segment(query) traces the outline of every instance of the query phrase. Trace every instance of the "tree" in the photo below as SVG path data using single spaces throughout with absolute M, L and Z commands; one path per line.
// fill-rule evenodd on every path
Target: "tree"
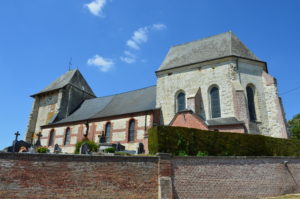
M 288 127 L 291 134 L 291 138 L 300 140 L 300 114 L 297 114 L 297 115 L 292 118 L 292 119 L 288 121 Z

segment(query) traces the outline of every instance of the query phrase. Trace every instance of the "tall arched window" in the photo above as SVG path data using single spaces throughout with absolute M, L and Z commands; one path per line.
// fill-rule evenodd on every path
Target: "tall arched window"
M 65 135 L 64 145 L 66 145 L 70 144 L 71 132 L 69 126 L 66 130 Z
M 110 139 L 111 129 L 111 123 L 107 123 L 105 127 L 105 139 L 106 143 L 110 143 Z
M 249 86 L 248 85 L 246 89 L 247 93 L 248 107 L 250 119 L 250 121 L 256 121 L 256 117 L 255 104 L 255 98 L 254 100 L 255 95 L 253 87 Z
M 182 111 L 186 109 L 185 94 L 186 93 L 180 92 L 177 96 L 177 100 L 176 98 L 177 104 L 177 112 L 178 112 Z
M 220 100 L 219 93 L 219 89 L 217 87 L 213 87 L 210 91 L 210 95 L 211 109 L 211 116 L 212 118 L 216 118 L 221 117 Z
M 54 145 L 54 141 L 55 133 L 53 128 L 50 132 L 48 146 L 53 146 Z
M 129 124 L 128 135 L 128 141 L 131 142 L 129 141 L 134 141 L 135 133 L 135 120 L 131 119 L 133 120 L 130 120 Z

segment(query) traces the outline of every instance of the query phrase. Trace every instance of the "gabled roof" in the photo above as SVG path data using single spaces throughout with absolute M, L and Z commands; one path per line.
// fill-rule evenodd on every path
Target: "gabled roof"
M 59 124 L 80 121 L 101 118 L 126 114 L 154 110 L 156 105 L 156 86 L 149 87 L 124 93 L 114 95 L 110 96 L 96 98 L 85 100 L 81 105 L 76 111 L 66 118 L 52 124 Z
M 186 65 L 215 59 L 230 56 L 236 56 L 253 60 L 261 61 L 231 32 L 226 32 L 224 33 L 202 39 L 179 45 L 171 47 L 168 53 L 163 62 L 158 70 L 160 71 Z
M 52 91 L 60 89 L 68 85 L 69 84 L 76 84 L 76 82 L 81 81 L 85 83 L 86 84 L 86 88 L 85 91 L 90 94 L 90 95 L 95 96 L 95 95 L 84 79 L 79 70 L 75 69 L 76 70 L 71 70 L 67 72 L 58 78 L 45 88 L 39 92 L 35 94 L 32 95 L 32 97 L 36 96 L 37 95 Z M 80 89 L 82 89 L 81 87 Z

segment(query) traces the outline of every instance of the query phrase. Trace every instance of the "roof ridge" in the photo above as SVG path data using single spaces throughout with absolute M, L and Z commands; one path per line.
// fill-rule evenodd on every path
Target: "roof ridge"
M 217 34 L 211 36 L 207 36 L 202 38 L 193 40 L 188 42 L 186 42 L 179 44 L 174 45 L 169 48 L 171 48 L 179 46 L 188 45 L 186 44 L 193 43 L 199 41 L 200 41 L 212 38 L 213 37 L 214 37 L 226 34 L 231 33 L 231 31 L 226 31 L 228 32 L 225 32 Z
M 153 87 L 156 87 L 156 85 L 151 85 L 153 86 L 149 86 L 142 88 L 129 91 L 119 93 L 110 95 L 102 96 L 90 99 L 86 99 L 89 100 L 102 98 L 115 96 L 123 94 L 132 92 L 142 90 Z

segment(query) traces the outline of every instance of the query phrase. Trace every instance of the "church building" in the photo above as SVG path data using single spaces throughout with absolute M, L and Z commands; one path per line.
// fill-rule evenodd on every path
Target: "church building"
M 287 133 L 285 115 L 278 92 L 275 78 L 268 73 L 267 63 L 257 58 L 231 31 L 221 34 L 171 47 L 162 63 L 156 72 L 157 80 L 157 85 L 124 93 L 101 97 L 96 96 L 79 70 L 70 70 L 57 79 L 43 90 L 31 96 L 34 100 L 32 111 L 30 115 L 26 136 L 26 141 L 30 143 L 36 143 L 38 133 L 42 134 L 41 143 L 52 151 L 56 143 L 62 148 L 62 152 L 73 153 L 77 142 L 85 138 L 98 142 L 101 135 L 105 137 L 105 143 L 120 143 L 125 146 L 126 150 L 137 150 L 139 143 L 143 144 L 147 154 L 148 148 L 147 130 L 153 126 L 162 125 L 178 126 L 208 130 L 215 130 L 225 132 L 256 134 L 282 138 L 287 138 Z

